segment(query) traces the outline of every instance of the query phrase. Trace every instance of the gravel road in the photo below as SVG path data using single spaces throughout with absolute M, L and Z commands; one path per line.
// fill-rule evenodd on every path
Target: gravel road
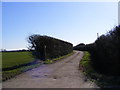
M 52 64 L 47 64 L 39 66 L 41 67 L 35 68 L 19 75 L 13 78 L 2 83 L 3 88 L 97 88 L 97 86 L 92 82 L 86 79 L 86 78 L 83 74 L 79 69 L 79 62 L 83 56 L 83 52 L 79 51 L 76 51 L 75 54 L 72 55 L 64 59 L 62 59 Z

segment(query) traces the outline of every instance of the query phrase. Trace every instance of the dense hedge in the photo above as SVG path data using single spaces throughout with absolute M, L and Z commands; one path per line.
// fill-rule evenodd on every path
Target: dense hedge
M 33 55 L 37 58 L 43 60 L 55 58 L 68 54 L 72 52 L 73 50 L 73 46 L 72 44 L 65 41 L 60 40 L 52 37 L 47 36 L 35 35 L 31 35 L 29 38 L 28 42 L 30 43 L 29 49 L 33 51 Z
M 95 42 L 94 44 L 94 48 L 90 51 L 91 57 L 91 58 L 93 65 L 96 69 L 98 71 L 101 73 L 103 73 L 109 75 L 120 75 L 120 26 L 118 26 L 116 27 L 105 35 L 100 36 Z
M 112 30 L 110 31 L 106 34 L 101 36 L 93 43 L 85 45 L 86 44 L 80 44 L 74 47 L 73 49 L 76 50 L 85 51 L 89 51 L 91 56 L 91 62 L 94 68 L 95 69 L 100 73 L 102 73 L 108 75 L 120 75 L 120 25 L 118 26 L 117 26 Z

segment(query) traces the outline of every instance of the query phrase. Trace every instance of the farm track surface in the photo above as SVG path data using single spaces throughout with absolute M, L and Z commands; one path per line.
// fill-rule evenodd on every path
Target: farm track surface
M 2 87 L 5 88 L 97 88 L 98 86 L 94 83 L 86 79 L 86 78 L 83 74 L 79 69 L 79 63 L 83 56 L 83 52 L 79 51 L 76 51 L 75 54 L 72 55 L 66 58 L 60 60 L 52 64 L 48 64 L 42 65 L 41 66 L 28 71 L 21 74 L 13 78 L 2 83 Z

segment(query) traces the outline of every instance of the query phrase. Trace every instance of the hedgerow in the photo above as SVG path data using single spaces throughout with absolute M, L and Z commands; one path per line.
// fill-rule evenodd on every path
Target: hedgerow
M 110 31 L 105 35 L 100 36 L 95 42 L 94 44 L 94 48 L 90 51 L 91 57 L 91 58 L 93 65 L 98 72 L 109 75 L 120 75 L 120 26 L 116 26 L 113 30 Z
M 37 58 L 41 60 L 44 60 L 56 58 L 61 56 L 66 55 L 72 52 L 73 50 L 73 45 L 71 43 L 61 40 L 51 37 L 47 36 L 36 35 L 32 35 L 30 36 L 29 37 L 28 41 L 30 44 L 29 48 L 32 52 L 33 50 L 33 55 L 36 59 Z

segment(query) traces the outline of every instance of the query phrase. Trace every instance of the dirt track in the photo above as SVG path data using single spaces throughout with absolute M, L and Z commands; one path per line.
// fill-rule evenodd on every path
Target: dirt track
M 85 76 L 83 75 L 79 69 L 79 62 L 81 59 L 83 55 L 83 52 L 76 51 L 76 53 L 71 56 L 67 57 L 69 58 L 63 59 L 52 64 L 44 65 L 43 65 L 39 67 L 26 72 L 19 75 L 14 78 L 9 80 L 2 83 L 3 84 L 3 88 L 95 88 L 97 87 L 93 82 L 86 80 Z

